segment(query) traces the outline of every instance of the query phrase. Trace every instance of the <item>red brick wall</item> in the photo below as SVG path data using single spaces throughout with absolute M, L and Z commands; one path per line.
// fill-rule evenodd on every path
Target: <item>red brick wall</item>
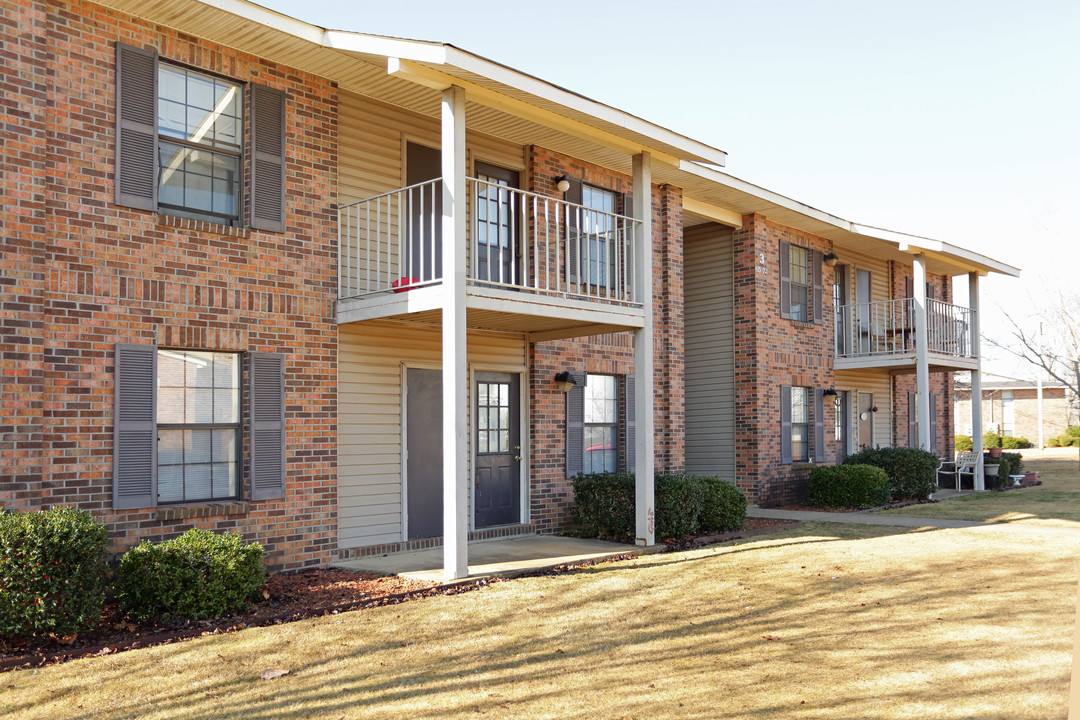
M 16 213 L 4 212 L 5 249 L 2 282 L 17 287 L 17 296 L 4 291 L 3 481 L 0 485 L 0 503 L 23 510 L 70 503 L 87 509 L 108 524 L 116 551 L 142 538 L 166 538 L 193 526 L 236 529 L 267 546 L 271 566 L 287 568 L 325 563 L 336 547 L 336 330 L 332 306 L 336 288 L 336 89 L 326 81 L 90 4 L 79 2 L 3 5 L 5 48 L 15 54 L 3 64 L 5 131 L 2 155 L 5 198 L 16 197 Z M 234 504 L 227 512 L 206 504 L 186 513 L 173 509 L 112 511 L 113 347 L 116 342 L 228 351 L 274 351 L 286 355 L 287 499 Z M 287 92 L 287 232 L 270 234 L 189 221 L 179 222 L 113 204 L 114 108 L 114 42 L 157 48 L 163 61 L 175 61 L 243 82 L 255 81 Z
M 565 440 L 566 396 L 553 385 L 554 374 L 566 370 L 619 375 L 634 375 L 632 333 L 621 333 L 532 344 L 531 352 L 531 514 L 532 522 L 544 531 L 556 531 L 567 523 L 573 488 L 566 474 Z M 678 470 L 684 469 L 683 346 L 682 203 L 681 190 L 673 186 L 652 186 L 654 271 L 653 284 L 655 391 L 654 408 L 657 469 Z M 565 175 L 614 192 L 632 192 L 631 177 L 538 147 L 529 148 L 530 190 L 561 199 L 554 179 Z
M 736 426 L 736 483 L 755 503 L 771 505 L 804 500 L 809 472 L 809 464 L 781 464 L 780 405 L 780 385 L 833 388 L 834 322 L 831 304 L 832 268 L 822 265 L 822 285 L 826 295 L 822 324 L 806 323 L 781 318 L 779 302 L 779 241 L 827 253 L 832 249 L 830 241 L 776 224 L 759 215 L 748 215 L 743 218 L 743 227 L 734 231 L 735 343 Z M 835 421 L 835 406 L 827 401 L 824 406 L 827 450 Z

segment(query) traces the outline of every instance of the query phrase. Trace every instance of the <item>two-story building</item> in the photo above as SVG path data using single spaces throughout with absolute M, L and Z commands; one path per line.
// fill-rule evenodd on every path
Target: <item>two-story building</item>
M 951 453 L 952 371 L 978 368 L 978 277 L 1017 269 L 947 243 L 859 226 L 723 173 L 725 152 L 454 47 L 319 28 L 240 0 L 24 0 L 4 3 L 3 194 L 3 401 L 0 500 L 12 510 L 74 503 L 106 521 L 118 548 L 199 527 L 239 530 L 264 544 L 275 567 L 296 568 L 346 557 L 442 545 L 448 578 L 467 573 L 467 539 L 557 531 L 567 523 L 574 474 L 619 470 L 637 471 L 637 540 L 653 543 L 653 469 L 720 475 L 764 505 L 801 497 L 811 465 L 836 462 L 862 445 L 910 444 Z M 971 307 L 951 304 L 951 280 L 968 277 Z

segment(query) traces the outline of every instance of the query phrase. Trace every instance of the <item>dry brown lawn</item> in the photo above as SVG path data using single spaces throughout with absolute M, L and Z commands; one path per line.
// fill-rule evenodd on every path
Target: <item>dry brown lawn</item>
M 921 530 L 812 523 L 795 530 L 722 546 L 599 565 L 573 574 L 496 583 L 485 590 L 226 635 L 0 676 L 0 715 L 6 718 L 247 718 L 627 718 L 978 718 L 1065 718 L 1077 584 L 1078 537 L 1016 535 L 1007 529 Z M 292 673 L 275 680 L 259 680 L 260 670 L 283 667 Z

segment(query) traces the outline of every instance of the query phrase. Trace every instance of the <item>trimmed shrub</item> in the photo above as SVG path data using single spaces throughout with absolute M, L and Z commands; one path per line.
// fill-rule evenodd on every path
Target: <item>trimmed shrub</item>
M 1057 446 L 1064 447 L 1068 447 L 1076 445 L 1080 445 L 1080 439 L 1071 437 L 1071 435 L 1067 434 L 1062 434 L 1054 438 L 1058 442 Z
M 1002 436 L 993 431 L 989 431 L 983 434 L 983 448 L 1001 447 Z
M 1076 440 L 1080 440 L 1080 426 L 1069 426 L 1064 434 Z
M 193 529 L 176 538 L 157 544 L 144 541 L 127 552 L 121 559 L 118 570 L 117 597 L 125 608 L 138 618 L 208 619 L 218 617 L 231 610 L 247 608 L 252 598 L 265 581 L 262 546 L 254 543 L 245 545 L 239 533 L 216 533 L 206 530 Z
M 633 474 L 625 473 L 600 473 L 602 474 L 578 475 L 572 481 L 575 495 L 572 513 L 575 522 L 585 526 L 585 531 L 590 534 L 615 537 L 625 535 L 630 535 L 634 532 L 635 516 L 634 502 L 635 494 L 635 483 Z
M 698 478 L 703 485 L 704 493 L 701 515 L 699 519 L 699 530 L 705 532 L 727 532 L 741 528 L 745 522 L 748 502 L 745 494 L 733 484 L 712 476 Z
M 841 507 L 860 508 L 880 506 L 888 502 L 890 494 L 888 476 L 883 469 L 870 465 L 859 464 L 833 466 L 817 466 L 811 470 L 809 480 L 809 501 L 813 507 Z
M 94 627 L 100 619 L 104 603 L 104 587 L 107 568 L 105 561 L 107 532 L 88 512 L 68 507 L 58 507 L 38 512 L 0 512 L 0 637 L 18 637 L 33 641 L 76 634 Z
M 1002 439 L 1002 448 L 1012 450 L 1026 448 L 1032 445 L 1028 439 L 1023 437 L 1004 436 Z
M 885 471 L 889 479 L 890 498 L 896 501 L 912 499 L 927 499 L 936 489 L 936 470 L 940 463 L 940 459 L 932 453 L 916 448 L 890 447 L 869 448 L 864 446 L 861 451 L 847 457 L 844 461 L 844 465 L 866 464 L 881 468 Z
M 745 495 L 733 485 L 715 477 L 699 477 L 684 473 L 657 473 L 655 477 L 656 531 L 657 538 L 684 537 L 700 532 L 723 532 L 741 527 L 745 521 L 747 502 Z M 628 473 L 606 473 L 576 476 L 573 480 L 575 498 L 572 510 L 574 521 L 581 524 L 585 534 L 617 537 L 632 535 L 635 529 L 635 475 Z
M 1060 447 L 1061 445 L 1059 438 L 1055 436 L 1048 439 L 1048 447 Z
M 682 473 L 657 474 L 655 478 L 656 538 L 683 538 L 698 531 L 700 517 L 704 506 L 705 487 L 697 477 Z
M 962 435 L 955 435 L 954 440 L 955 449 L 957 452 L 970 451 L 973 449 L 973 440 L 972 436 Z

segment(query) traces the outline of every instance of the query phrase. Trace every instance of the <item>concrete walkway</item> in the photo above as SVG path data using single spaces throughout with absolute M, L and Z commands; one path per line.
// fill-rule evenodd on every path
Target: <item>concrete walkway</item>
M 536 535 L 502 540 L 475 541 L 469 543 L 469 580 L 495 576 L 507 576 L 564 565 L 628 554 L 645 554 L 663 549 L 663 545 L 645 548 L 596 540 L 544 535 Z M 425 550 L 359 558 L 331 563 L 332 566 L 390 574 L 424 581 L 442 582 L 443 551 L 440 547 Z
M 777 519 L 805 522 L 829 522 L 883 526 L 946 529 L 976 529 L 988 531 L 1004 531 L 1018 534 L 1051 536 L 1080 537 L 1080 528 L 1031 525 L 1016 523 L 992 523 L 951 519 L 879 514 L 867 512 L 827 512 L 792 510 L 768 509 L 750 506 L 746 512 L 749 517 Z

